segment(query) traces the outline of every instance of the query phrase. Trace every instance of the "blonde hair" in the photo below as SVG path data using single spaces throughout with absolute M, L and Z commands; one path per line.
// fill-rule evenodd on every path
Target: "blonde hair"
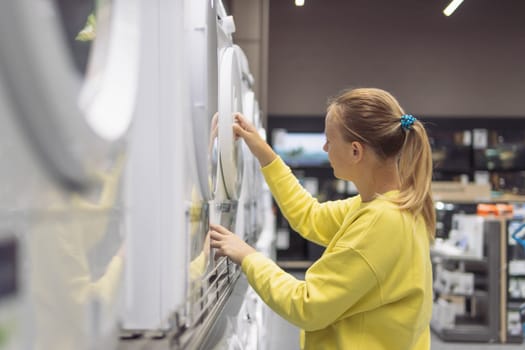
M 399 196 L 391 200 L 403 210 L 407 210 L 415 215 L 422 215 L 429 233 L 430 239 L 434 239 L 436 215 L 431 193 L 432 163 L 431 149 L 426 131 L 422 123 L 416 120 L 408 130 L 404 130 L 401 125 L 401 118 L 405 113 L 395 98 L 389 93 L 383 90 L 374 88 L 361 88 L 345 91 L 330 101 L 329 108 L 335 108 L 334 113 L 336 120 L 344 127 L 340 130 L 346 142 L 360 141 L 372 148 L 377 155 L 383 159 L 397 158 L 401 186 Z

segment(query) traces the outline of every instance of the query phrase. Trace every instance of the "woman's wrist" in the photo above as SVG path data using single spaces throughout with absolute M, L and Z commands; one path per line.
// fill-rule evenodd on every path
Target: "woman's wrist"
M 260 151 L 256 156 L 262 168 L 263 167 L 264 167 L 271 163 L 271 162 L 277 158 L 276 154 L 270 146 L 264 141 L 261 141 L 265 143 L 261 146 Z
M 246 257 L 257 252 L 257 250 L 250 246 L 249 245 L 249 249 L 247 249 L 244 251 L 243 252 L 239 258 L 238 264 L 241 265 Z

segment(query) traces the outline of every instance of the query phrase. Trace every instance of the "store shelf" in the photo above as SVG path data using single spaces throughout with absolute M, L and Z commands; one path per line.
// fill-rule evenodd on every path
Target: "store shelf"
M 431 327 L 442 340 L 449 341 L 498 342 L 502 341 L 500 333 L 502 316 L 501 309 L 502 303 L 500 286 L 501 254 L 501 221 L 486 219 L 483 223 L 483 250 L 485 255 L 481 257 L 457 254 L 437 247 L 431 250 L 432 261 L 434 265 L 434 270 L 441 271 L 447 270 L 452 267 L 464 273 L 474 273 L 474 293 L 441 293 L 436 289 L 436 293 L 444 304 L 437 303 L 444 306 L 444 318 L 438 317 L 432 319 Z M 464 298 L 464 303 L 470 306 L 465 308 L 465 314 L 456 315 L 452 321 L 447 315 L 449 308 L 454 308 L 454 303 L 446 299 Z M 476 284 L 477 277 L 486 280 L 483 288 L 479 288 Z M 436 305 L 435 312 L 439 309 Z M 436 279 L 441 278 L 436 275 Z
M 481 290 L 475 290 L 474 293 L 470 294 L 458 293 L 440 293 L 440 296 L 445 298 L 450 297 L 459 297 L 472 298 L 485 299 L 489 297 L 489 295 L 487 291 Z
M 442 340 L 449 341 L 468 342 L 466 341 L 479 342 L 498 342 L 498 336 L 493 333 L 490 327 L 477 324 L 463 324 L 457 325 L 453 328 L 441 328 L 435 324 L 431 323 L 431 328 Z
M 525 298 L 509 298 L 511 297 L 507 298 L 507 301 L 510 303 L 519 303 L 517 304 L 525 303 Z
M 461 254 L 453 254 L 439 249 L 431 248 L 431 256 L 445 260 L 464 261 L 472 262 L 482 264 L 487 264 L 487 258 L 485 257 L 480 257 L 472 256 Z

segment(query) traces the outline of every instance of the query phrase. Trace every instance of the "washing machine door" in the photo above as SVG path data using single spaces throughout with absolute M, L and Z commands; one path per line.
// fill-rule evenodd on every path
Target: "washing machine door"
M 86 0 L 71 1 L 67 0 L 44 1 L 19 0 L 0 2 L 0 59 L 2 71 L 10 89 L 10 97 L 16 109 L 17 120 L 36 154 L 50 175 L 64 188 L 78 190 L 86 189 L 95 182 L 93 173 L 107 166 L 107 158 L 116 152 L 131 122 L 138 71 L 138 44 L 139 32 L 137 14 L 137 1 L 97 1 L 96 12 L 92 1 Z
M 227 199 L 232 200 L 237 200 L 240 195 L 242 180 L 243 161 L 240 140 L 235 139 L 232 126 L 234 122 L 234 113 L 238 112 L 242 112 L 242 103 L 241 74 L 239 70 L 239 64 L 236 50 L 231 46 L 223 49 L 221 55 L 219 67 L 219 105 L 218 128 L 219 154 L 219 165 L 218 170 L 220 173 L 219 179 L 222 179 Z
M 254 82 L 254 78 L 250 71 L 249 66 L 248 59 L 246 55 L 242 49 L 238 45 L 234 45 L 234 47 L 237 52 L 239 64 L 239 67 L 242 77 L 243 95 L 249 91 L 253 89 Z

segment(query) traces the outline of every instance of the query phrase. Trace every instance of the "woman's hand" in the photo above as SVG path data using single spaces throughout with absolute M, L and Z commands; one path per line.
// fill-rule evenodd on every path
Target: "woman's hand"
M 250 150 L 258 160 L 262 167 L 267 165 L 273 161 L 277 156 L 271 147 L 262 139 L 257 130 L 253 125 L 246 120 L 242 114 L 236 113 L 234 117 L 235 121 L 233 128 L 234 134 L 239 137 L 243 138 Z
M 210 229 L 211 247 L 217 249 L 216 253 L 216 257 L 225 256 L 229 257 L 236 264 L 240 265 L 245 257 L 248 255 L 256 252 L 257 251 L 241 239 L 241 238 L 220 225 L 210 224 Z

